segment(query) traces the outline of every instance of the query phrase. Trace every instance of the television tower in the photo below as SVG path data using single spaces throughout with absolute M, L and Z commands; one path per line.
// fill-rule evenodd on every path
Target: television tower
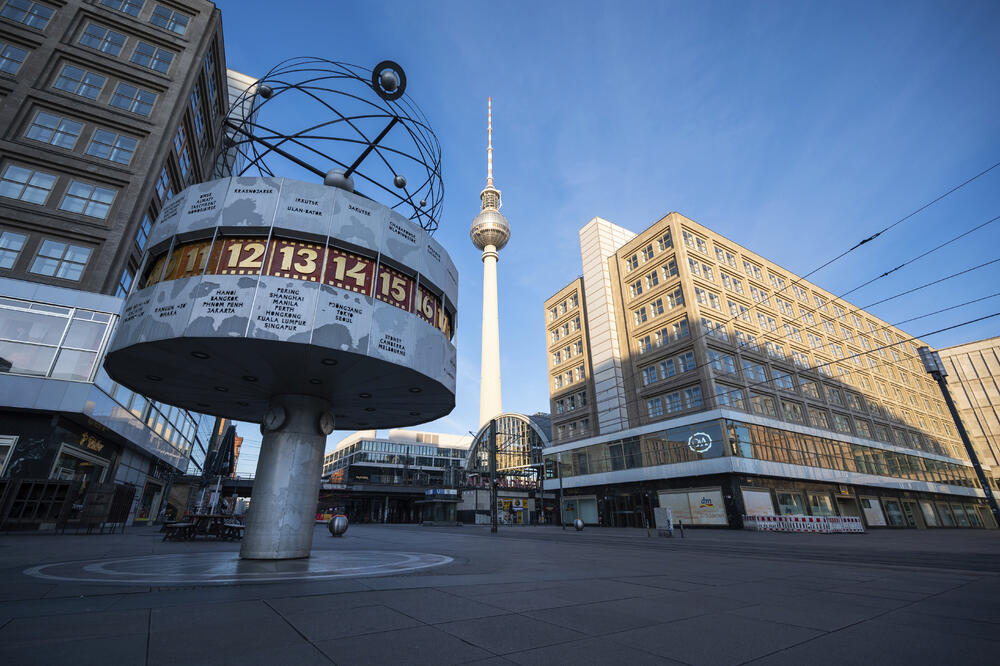
M 482 260 L 484 265 L 483 286 L 482 345 L 479 424 L 480 428 L 494 417 L 502 413 L 501 392 L 497 274 L 498 251 L 506 245 L 510 237 L 510 227 L 505 217 L 499 211 L 501 204 L 501 192 L 494 187 L 492 165 L 493 165 L 491 97 L 488 102 L 488 134 L 486 187 L 480 193 L 481 211 L 474 219 L 470 229 L 470 237 L 476 248 L 482 251 Z

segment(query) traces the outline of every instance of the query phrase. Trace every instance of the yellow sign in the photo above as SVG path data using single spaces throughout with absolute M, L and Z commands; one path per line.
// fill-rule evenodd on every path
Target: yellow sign
M 82 446 L 90 450 L 100 453 L 103 449 L 105 445 L 96 437 L 88 433 L 83 433 L 80 438 L 79 443 Z

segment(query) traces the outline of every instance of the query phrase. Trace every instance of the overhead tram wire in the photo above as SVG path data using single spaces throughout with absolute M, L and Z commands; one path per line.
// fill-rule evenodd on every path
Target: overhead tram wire
M 810 369 L 813 370 L 830 365 L 847 361 L 854 358 L 863 356 L 870 353 L 890 348 L 910 342 L 918 341 L 930 336 L 1000 316 L 1000 311 L 995 313 L 969 320 L 922 334 L 877 347 L 871 350 L 868 350 L 811 367 Z M 757 386 L 770 385 L 773 380 L 766 380 L 756 382 L 740 388 L 750 389 Z M 709 398 L 715 398 L 722 394 L 714 393 Z
M 968 185 L 1000 166 L 1000 161 L 989 167 L 959 184 L 908 214 L 859 242 L 847 250 L 818 267 L 792 281 L 786 286 L 776 291 L 775 295 L 783 293 L 788 289 L 798 285 L 807 278 L 837 261 L 867 243 L 877 238 L 887 231 L 895 227 Z M 884 275 L 878 276 L 864 285 L 854 288 L 858 289 L 903 267 L 906 263 L 910 263 L 922 257 L 918 257 L 889 271 Z M 734 315 L 723 324 L 735 321 L 740 315 Z M 978 226 L 968 232 L 970 233 L 993 221 L 991 220 L 986 223 Z M 704 336 L 704 332 L 691 340 L 694 341 Z M 756 304 L 750 308 L 756 310 Z M 960 236 L 951 240 L 957 240 Z M 932 251 L 940 248 L 933 248 Z
M 939 283 L 984 267 L 995 263 L 1000 262 L 1000 257 L 989 262 L 963 270 L 933 281 L 912 289 L 901 292 L 872 304 L 863 307 L 854 307 L 844 312 L 844 316 L 859 312 L 863 312 L 866 308 L 889 301 Z M 767 336 L 776 341 L 793 341 L 805 346 L 800 340 L 795 340 L 786 333 L 775 333 Z M 816 323 L 801 329 L 799 333 L 815 330 L 822 324 Z M 691 367 L 691 371 L 696 370 L 710 366 L 712 362 L 697 364 Z M 936 314 L 945 310 L 952 309 L 960 306 L 954 306 L 920 316 L 912 319 L 917 319 Z M 896 324 L 888 324 L 885 326 L 878 326 L 880 332 L 887 331 Z M 704 337 L 709 334 L 702 332 L 698 337 L 692 337 L 692 341 Z M 867 332 L 861 331 L 862 334 L 871 335 L 875 338 L 875 332 L 870 330 Z M 829 362 L 834 363 L 838 361 L 852 358 L 859 355 L 855 355 Z M 878 350 L 878 348 L 866 350 L 861 353 L 870 353 Z M 829 363 L 825 363 L 810 368 L 826 367 Z M 976 301 L 971 301 L 965 304 L 973 303 L 983 299 L 976 299 Z M 745 346 L 737 344 L 738 349 Z M 819 320 L 822 323 L 822 313 Z M 815 312 L 819 310 L 813 310 L 810 312 Z M 713 336 L 709 335 L 708 337 L 713 338 Z M 740 317 L 733 317 L 735 319 Z
M 973 232 L 980 229 L 993 222 L 1000 219 L 999 215 L 966 231 L 934 247 L 888 271 L 885 272 L 850 290 L 839 295 L 835 295 L 833 299 L 841 299 L 848 294 L 852 293 L 857 290 L 887 276 L 892 273 L 928 255 Z M 806 314 L 810 315 L 819 313 L 822 318 L 822 312 L 818 303 L 815 307 L 808 305 L 803 309 L 802 302 L 795 298 L 800 313 L 798 317 L 793 317 L 786 322 L 790 324 L 801 321 L 805 322 L 804 318 Z M 801 283 L 805 279 L 805 275 L 796 279 L 786 286 L 779 289 L 774 292 L 775 297 L 789 289 Z M 728 319 L 721 322 L 724 324 L 734 322 L 741 317 L 743 313 L 734 314 Z M 750 306 L 748 312 L 758 312 L 760 302 L 755 301 Z M 703 331 L 696 336 L 692 338 L 692 343 L 708 334 Z M 814 326 L 819 326 L 815 324 L 803 329 L 807 331 Z M 771 307 L 769 298 L 767 301 L 769 309 Z M 850 312 L 856 312 L 859 308 L 855 308 Z M 811 275 L 817 271 L 813 271 L 806 275 Z M 787 319 L 783 313 L 782 317 Z

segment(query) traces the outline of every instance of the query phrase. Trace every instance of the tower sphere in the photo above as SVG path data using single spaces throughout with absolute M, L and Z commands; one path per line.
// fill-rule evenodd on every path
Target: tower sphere
M 476 248 L 482 251 L 489 245 L 493 245 L 498 251 L 506 245 L 511 234 L 509 224 L 503 214 L 496 210 L 488 209 L 481 211 L 474 219 L 470 229 L 470 237 Z

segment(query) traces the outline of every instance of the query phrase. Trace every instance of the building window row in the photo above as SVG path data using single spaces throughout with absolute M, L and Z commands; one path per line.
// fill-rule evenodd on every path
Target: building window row
M 78 42 L 83 46 L 94 49 L 116 58 L 122 53 L 128 40 L 126 35 L 96 23 L 87 23 Z M 136 43 L 129 61 L 142 67 L 164 74 L 168 72 L 175 56 L 173 51 L 159 47 L 136 38 Z
M 70 64 L 64 64 L 52 86 L 55 88 L 96 102 L 107 83 L 107 77 Z M 158 97 L 157 93 L 119 81 L 112 92 L 108 104 L 114 107 L 149 118 Z
M 577 293 L 573 293 L 557 305 L 549 308 L 549 317 L 550 321 L 554 321 L 574 308 L 578 307 L 579 303 L 579 296 Z
M 27 138 L 68 150 L 73 150 L 84 127 L 82 122 L 45 111 L 37 111 L 25 134 Z M 116 132 L 100 128 L 95 128 L 85 151 L 87 155 L 124 165 L 130 164 L 138 145 L 138 139 Z
M 654 243 L 649 243 L 639 251 L 625 258 L 626 272 L 630 272 L 636 269 L 642 264 L 651 261 L 656 257 L 658 253 L 673 249 L 673 243 L 669 227 L 664 234 L 655 240 L 656 248 L 654 250 Z M 664 278 L 669 277 L 669 274 L 665 268 Z M 674 274 L 676 274 L 676 266 L 674 263 Z M 642 258 L 640 263 L 640 254 Z
M 644 387 L 649 385 L 672 378 L 680 374 L 694 371 L 696 367 L 693 351 L 689 351 L 640 369 L 640 374 Z
M 561 424 L 556 427 L 556 436 L 559 441 L 567 440 L 585 436 L 590 434 L 590 417 L 564 424 Z
M 709 251 L 707 243 L 704 239 L 697 235 L 686 230 L 682 230 L 682 236 L 684 243 L 687 247 L 703 253 L 707 255 Z
M 0 177 L 0 196 L 38 205 L 45 205 L 58 180 L 59 176 L 9 163 Z M 107 219 L 118 190 L 71 178 L 57 209 L 73 213 L 78 213 L 100 219 Z
M 585 369 L 583 364 L 582 364 L 572 370 L 558 374 L 553 377 L 553 384 L 554 388 L 559 389 L 584 380 L 586 377 Z
M 560 399 L 555 401 L 555 410 L 557 414 L 561 414 L 583 408 L 587 407 L 587 397 L 586 390 Z
M 695 385 L 690 387 L 682 389 L 651 398 L 647 400 L 647 415 L 652 418 L 687 410 L 697 409 L 703 406 L 702 392 L 700 386 Z
M 583 353 L 583 344 L 582 340 L 576 340 L 573 344 L 569 345 L 553 354 L 553 365 L 557 365 Z

